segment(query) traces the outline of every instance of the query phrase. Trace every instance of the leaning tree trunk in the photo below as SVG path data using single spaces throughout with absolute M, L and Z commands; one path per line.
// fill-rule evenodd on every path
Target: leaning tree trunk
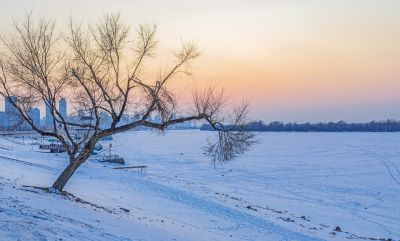
M 88 142 L 77 157 L 71 161 L 54 183 L 53 182 L 52 188 L 58 191 L 62 191 L 67 183 L 74 173 L 79 167 L 82 164 L 89 158 L 98 139 L 94 139 L 95 141 L 92 140 Z
M 75 160 L 68 165 L 57 179 L 52 186 L 52 188 L 56 189 L 58 191 L 62 191 L 67 183 L 74 173 L 78 168 L 86 159 L 78 159 L 76 160 Z

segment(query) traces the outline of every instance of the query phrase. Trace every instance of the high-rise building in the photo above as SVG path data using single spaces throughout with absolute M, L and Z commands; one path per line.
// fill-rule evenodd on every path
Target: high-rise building
M 6 128 L 5 127 L 5 112 L 1 111 L 3 112 L 0 112 L 0 129 Z
M 29 108 L 28 110 L 28 114 L 31 119 L 33 120 L 33 124 L 37 127 L 40 127 L 40 110 L 37 108 Z
M 59 102 L 59 111 L 61 115 L 64 119 L 67 119 L 67 103 L 65 98 L 61 98 Z
M 53 117 L 51 109 L 47 104 L 45 104 L 46 110 L 45 120 L 45 124 L 46 128 L 52 128 L 53 126 Z
M 16 128 L 18 124 L 20 124 L 21 121 L 20 114 L 17 109 L 17 108 L 13 107 L 15 106 L 11 103 L 14 102 L 14 104 L 17 100 L 17 97 L 15 96 L 5 97 L 5 127 L 11 129 L 12 129 Z

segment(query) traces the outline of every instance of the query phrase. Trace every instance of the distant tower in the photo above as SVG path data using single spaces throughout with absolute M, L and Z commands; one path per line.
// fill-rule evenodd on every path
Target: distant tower
M 18 111 L 12 104 L 12 102 L 16 102 L 17 101 L 17 97 L 15 96 L 5 97 L 5 124 L 6 128 L 15 128 L 18 124 L 20 121 L 20 116 Z
M 59 102 L 59 111 L 61 115 L 64 119 L 67 119 L 67 103 L 65 98 L 61 98 Z
M 46 128 L 52 128 L 53 126 L 53 117 L 51 109 L 47 104 L 45 104 L 46 110 L 45 122 Z
M 28 110 L 28 114 L 31 119 L 33 120 L 33 124 L 37 127 L 40 127 L 40 110 L 37 108 L 29 108 Z
M 0 112 L 0 128 L 2 129 L 6 127 L 5 124 L 5 112 Z

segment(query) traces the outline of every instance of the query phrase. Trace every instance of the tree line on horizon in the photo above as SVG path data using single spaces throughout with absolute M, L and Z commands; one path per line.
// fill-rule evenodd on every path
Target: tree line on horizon
M 243 127 L 242 128 L 246 131 L 271 132 L 396 132 L 400 131 L 400 121 L 396 120 L 388 119 L 389 120 L 376 121 L 374 120 L 369 122 L 363 123 L 349 123 L 344 121 L 332 122 L 326 122 L 312 123 L 308 122 L 304 123 L 289 122 L 275 121 L 268 123 L 264 123 L 262 120 L 250 122 Z M 208 124 L 203 124 L 199 130 L 212 130 L 212 127 Z

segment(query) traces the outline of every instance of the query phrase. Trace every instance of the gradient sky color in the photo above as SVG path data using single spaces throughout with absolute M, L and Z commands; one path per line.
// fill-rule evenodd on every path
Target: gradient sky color
M 2 1 L 0 12 L 0 32 L 7 31 L 12 23 L 12 18 L 22 17 L 25 10 L 29 11 L 33 9 L 35 15 L 46 16 L 56 20 L 58 27 L 65 27 L 70 16 L 91 21 L 96 20 L 101 14 L 119 11 L 126 22 L 134 27 L 139 23 L 153 23 L 158 25 L 160 43 L 165 49 L 178 47 L 181 40 L 195 40 L 202 50 L 202 56 L 194 65 L 192 78 L 197 82 L 206 83 L 213 83 L 218 86 L 224 86 L 234 101 L 244 98 L 251 100 L 251 116 L 255 119 L 293 121 L 327 121 L 331 120 L 364 121 L 375 119 L 400 118 L 400 0 L 224 0 L 217 1 L 205 0 L 201 1 L 187 0 L 113 0 L 72 0 L 66 1 L 44 0 L 22 0 L 20 1 Z

